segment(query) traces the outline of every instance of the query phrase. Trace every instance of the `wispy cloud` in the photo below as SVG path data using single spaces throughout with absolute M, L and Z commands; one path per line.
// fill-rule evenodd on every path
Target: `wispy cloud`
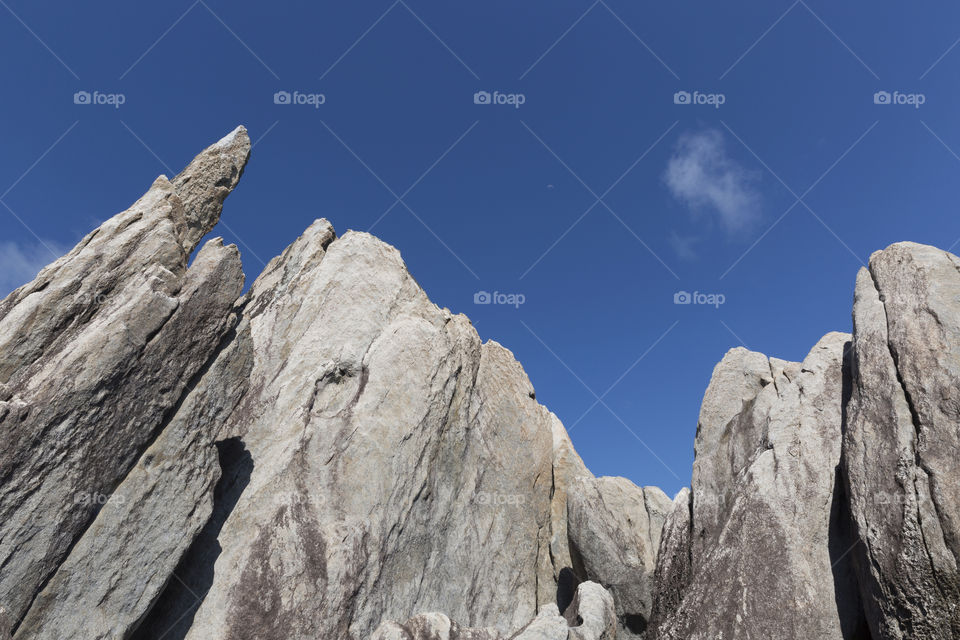
M 696 212 L 706 212 L 715 216 L 723 227 L 731 234 L 748 228 L 760 218 L 761 197 L 756 185 L 759 179 L 757 172 L 747 170 L 728 155 L 723 134 L 714 128 L 698 132 L 689 132 L 680 136 L 663 177 L 672 195 Z
M 694 247 L 701 239 L 696 236 L 689 236 L 679 235 L 676 231 L 672 231 L 668 239 L 669 244 L 676 254 L 681 260 L 690 261 L 696 260 L 698 257 Z
M 17 288 L 31 281 L 38 273 L 44 267 L 66 253 L 67 249 L 56 243 L 48 241 L 33 243 L 28 242 L 18 243 L 6 241 L 0 243 L 0 298 L 4 297 Z

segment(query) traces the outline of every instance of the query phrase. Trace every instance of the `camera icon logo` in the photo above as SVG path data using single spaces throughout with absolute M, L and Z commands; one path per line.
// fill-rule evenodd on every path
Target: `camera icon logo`
M 74 104 L 83 105 L 91 104 L 91 94 L 87 91 L 79 91 L 74 93 L 73 98 Z
M 474 304 L 478 304 L 487 305 L 492 303 L 492 297 L 490 293 L 486 291 L 479 291 L 474 294 Z
M 491 94 L 486 91 L 479 91 L 474 94 L 473 98 L 474 100 L 474 104 L 483 105 L 487 104 L 491 104 Z
M 685 305 L 692 303 L 692 298 L 690 293 L 686 291 L 679 291 L 674 294 L 673 299 L 674 304 L 678 304 Z
M 873 98 L 874 104 L 882 105 L 891 104 L 891 94 L 886 91 L 879 91 L 875 92 Z
M 686 91 L 679 91 L 674 93 L 673 100 L 675 104 L 682 105 L 691 104 L 691 94 Z
M 291 94 L 286 91 L 279 91 L 274 94 L 274 104 L 282 105 L 291 104 Z

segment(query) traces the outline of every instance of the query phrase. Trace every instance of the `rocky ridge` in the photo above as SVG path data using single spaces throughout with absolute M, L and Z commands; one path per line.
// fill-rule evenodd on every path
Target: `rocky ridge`
M 537 402 L 529 379 L 507 348 L 481 340 L 467 318 L 433 305 L 409 273 L 396 249 L 363 232 L 337 233 L 320 219 L 270 263 L 245 294 L 238 250 L 214 238 L 189 258 L 215 225 L 250 156 L 250 140 L 242 126 L 204 151 L 174 179 L 159 176 L 144 196 L 0 303 L 0 602 L 0 637 L 158 640 L 335 639 L 553 640 L 743 638 L 755 637 L 865 639 L 960 638 L 958 383 L 960 379 L 960 258 L 931 247 L 902 242 L 875 254 L 856 280 L 853 334 L 828 333 L 799 364 L 737 348 L 726 354 L 714 371 L 699 414 L 691 488 L 673 498 L 621 478 L 597 478 L 584 466 L 558 418 Z

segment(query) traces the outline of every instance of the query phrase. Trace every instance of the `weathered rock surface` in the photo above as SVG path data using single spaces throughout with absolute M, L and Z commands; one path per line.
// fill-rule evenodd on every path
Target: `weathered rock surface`
M 694 470 L 691 514 L 681 498 L 666 530 L 656 592 L 654 638 L 776 637 L 781 638 L 854 638 L 861 623 L 855 585 L 844 554 L 843 517 L 834 491 L 841 452 L 841 417 L 845 376 L 844 349 L 851 337 L 835 332 L 824 337 L 801 364 L 771 359 L 744 349 L 733 349 L 716 368 L 700 414 Z M 689 536 L 690 552 L 681 548 Z
M 657 487 L 640 488 L 625 478 L 602 477 L 597 479 L 582 478 L 568 489 L 568 528 L 571 550 L 578 558 L 578 569 L 584 573 L 581 579 L 597 582 L 610 591 L 614 597 L 619 627 L 618 637 L 627 638 L 637 636 L 645 630 L 649 619 L 653 600 L 652 583 L 663 524 L 672 506 L 671 500 Z
M 417 615 L 403 623 L 385 622 L 371 635 L 371 640 L 615 640 L 617 636 L 617 623 L 613 596 L 597 583 L 587 581 L 578 586 L 573 599 L 564 615 L 560 615 L 557 605 L 553 603 L 543 606 L 536 617 L 516 633 L 508 636 L 490 628 L 474 629 L 461 627 L 442 614 L 433 613 Z
M 932 247 L 900 242 L 871 256 L 869 267 L 858 274 L 854 307 L 853 393 L 848 409 L 844 459 L 851 508 L 859 543 L 853 551 L 874 639 L 936 638 L 960 638 L 960 578 L 957 561 L 960 545 L 960 318 L 960 258 Z
M 250 480 L 215 539 L 218 550 L 209 585 L 185 583 L 190 592 L 205 593 L 184 637 L 194 639 L 261 637 L 271 632 L 287 638 L 366 637 L 385 619 L 403 619 L 415 612 L 438 611 L 469 627 L 491 626 L 506 634 L 529 622 L 545 598 L 556 599 L 556 570 L 551 559 L 554 440 L 554 417 L 533 399 L 533 388 L 509 351 L 493 342 L 482 344 L 467 320 L 432 305 L 408 273 L 396 250 L 366 234 L 350 232 L 338 240 L 328 222 L 318 221 L 266 269 L 241 302 L 243 318 L 236 330 L 238 339 L 253 346 L 245 393 L 232 412 L 221 417 L 219 438 L 238 437 L 252 456 Z M 228 350 L 211 366 L 208 377 L 242 369 L 227 364 L 234 352 Z M 160 630 L 186 612 L 174 604 L 150 625 Z M 195 599 L 163 598 L 194 606 Z
M 613 596 L 599 584 L 592 582 L 583 582 L 578 588 L 573 601 L 564 614 L 571 628 L 568 636 L 569 640 L 614 640 L 617 636 L 617 619 Z
M 417 615 L 402 624 L 391 622 L 383 623 L 371 637 L 371 640 L 502 640 L 501 634 L 494 629 L 464 629 L 443 614 L 432 613 Z
M 683 488 L 674 499 L 663 527 L 652 588 L 654 600 L 650 617 L 648 621 L 648 638 L 656 638 L 661 627 L 668 628 L 681 605 L 690 582 L 693 563 L 692 556 L 692 495 L 689 488 Z
M 87 236 L 78 246 L 0 303 L 0 383 L 5 387 L 0 403 L 0 432 L 4 443 L 0 456 L 0 604 L 17 627 L 40 590 L 52 578 L 97 513 L 165 423 L 188 382 L 203 367 L 230 326 L 230 310 L 242 286 L 239 256 L 234 247 L 225 248 L 217 242 L 209 243 L 190 269 L 187 262 L 200 237 L 215 224 L 224 197 L 235 182 L 222 183 L 217 175 L 239 175 L 249 152 L 249 138 L 241 127 L 212 156 L 207 151 L 201 159 L 209 178 L 219 184 L 214 198 L 198 184 L 182 192 L 162 175 L 138 202 Z M 108 581 L 106 570 L 88 580 Z M 198 169 L 193 163 L 180 175 L 188 176 Z M 163 511 L 151 513 L 150 518 L 165 518 Z
M 587 578 L 579 561 L 572 556 L 568 527 L 568 509 L 567 504 L 569 488 L 582 479 L 591 479 L 595 477 L 588 470 L 575 450 L 565 429 L 559 419 L 551 413 L 551 423 L 553 438 L 553 485 L 551 501 L 551 530 L 549 546 L 549 558 L 552 562 L 554 573 L 553 583 L 545 581 L 540 589 L 539 602 L 555 601 L 559 608 L 566 609 L 572 601 L 578 584 Z M 551 593 L 555 582 L 556 588 Z
M 211 421 L 184 419 L 212 410 L 194 400 L 168 424 L 117 488 L 109 496 L 96 517 L 32 605 L 16 637 L 62 639 L 67 628 L 78 638 L 103 639 L 121 637 L 145 614 L 166 583 L 180 558 L 211 515 L 214 485 L 221 476 Z M 197 256 L 189 272 L 212 280 L 239 283 L 240 265 L 235 248 L 225 249 L 218 239 L 207 244 Z M 222 262 L 219 254 L 225 252 L 233 258 Z M 236 290 L 220 303 L 228 305 Z M 200 392 L 189 397 L 200 399 Z
M 541 607 L 537 617 L 519 631 L 516 635 L 511 637 L 510 640 L 563 640 L 569 638 L 570 627 L 567 619 L 561 615 L 556 604 L 552 603 Z M 576 593 L 576 591 L 571 598 L 571 605 Z

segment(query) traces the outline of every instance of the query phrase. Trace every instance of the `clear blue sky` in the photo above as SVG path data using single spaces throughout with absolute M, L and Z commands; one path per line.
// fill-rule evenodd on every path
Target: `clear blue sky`
M 713 367 L 728 348 L 741 345 L 786 359 L 799 359 L 828 330 L 848 330 L 855 272 L 874 250 L 904 239 L 951 247 L 960 237 L 960 164 L 959 5 L 892 2 L 636 3 L 621 0 L 444 2 L 417 0 L 335 3 L 208 0 L 158 3 L 1 0 L 0 5 L 0 141 L 0 285 L 4 293 L 30 279 L 39 266 L 137 198 L 160 172 L 177 171 L 199 150 L 242 122 L 257 142 L 246 175 L 227 205 L 218 233 L 240 245 L 249 280 L 315 218 L 328 217 L 338 230 L 369 230 L 401 250 L 412 272 L 436 304 L 470 315 L 482 337 L 507 345 L 525 366 L 542 401 L 560 416 L 592 471 L 676 490 L 688 483 L 699 403 Z M 724 295 L 722 306 L 673 304 L 677 291 Z M 123 94 L 122 106 L 73 103 L 77 91 Z M 523 294 L 523 305 L 474 304 L 477 291 Z M 474 104 L 477 91 L 523 94 L 523 104 Z M 324 95 L 324 104 L 274 104 L 278 91 Z M 878 90 L 900 100 L 924 104 L 874 104 Z M 708 104 L 676 104 L 680 90 Z

